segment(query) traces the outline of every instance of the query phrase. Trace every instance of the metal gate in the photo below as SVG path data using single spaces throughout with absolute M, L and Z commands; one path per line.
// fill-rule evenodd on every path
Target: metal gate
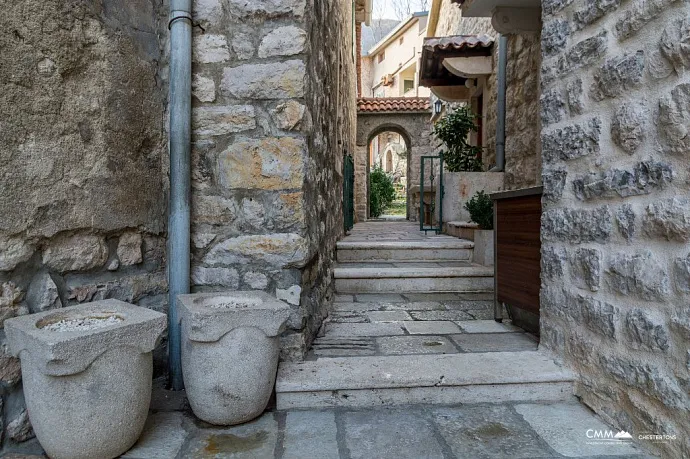
M 441 156 L 421 156 L 420 198 L 419 209 L 420 207 L 420 231 L 435 231 L 438 235 L 442 230 L 442 223 L 443 219 L 442 206 L 442 202 L 444 193 L 443 180 L 443 160 Z M 438 172 L 438 183 L 436 183 L 436 175 Z M 438 209 L 438 216 L 435 214 Z
M 353 227 L 354 223 L 354 163 L 351 155 L 346 155 L 344 158 L 343 171 L 344 182 L 343 183 L 343 211 L 344 229 L 346 233 Z

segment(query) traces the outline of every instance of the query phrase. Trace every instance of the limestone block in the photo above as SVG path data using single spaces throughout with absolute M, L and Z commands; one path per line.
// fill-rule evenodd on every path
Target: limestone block
M 570 111 L 571 116 L 579 115 L 584 112 L 584 108 L 583 93 L 584 95 L 582 79 L 580 78 L 576 78 L 569 82 L 566 87 L 567 97 L 568 106 Z
M 207 29 L 216 27 L 222 24 L 223 14 L 222 2 L 218 0 L 193 0 L 192 9 L 194 20 L 197 21 Z
M 307 38 L 306 32 L 301 28 L 294 26 L 284 26 L 273 30 L 266 35 L 262 40 L 258 49 L 258 57 L 263 58 L 278 56 L 289 56 L 299 54 L 304 52 Z
M 186 392 L 194 414 L 204 421 L 218 425 L 233 425 L 249 421 L 260 415 L 266 407 L 274 387 L 280 350 L 278 336 L 282 331 L 290 314 L 289 306 L 261 291 L 184 295 L 178 296 L 182 325 L 182 365 Z
M 657 17 L 667 8 L 678 0 L 656 0 L 652 1 L 644 0 L 635 0 L 630 7 L 626 10 L 624 14 L 615 24 L 615 32 L 621 41 L 632 36 L 649 22 Z
M 28 314 L 28 308 L 22 302 L 25 295 L 23 291 L 13 282 L 4 282 L 0 287 L 0 328 L 1 328 L 5 320 L 20 315 Z
M 647 125 L 647 114 L 643 108 L 637 105 L 627 103 L 620 106 L 614 114 L 611 129 L 612 138 L 615 143 L 628 153 L 634 153 L 644 141 Z
M 135 232 L 128 232 L 120 236 L 117 249 L 118 258 L 122 266 L 129 266 L 138 264 L 143 261 L 142 250 L 142 237 L 141 233 Z
M 31 313 L 41 312 L 62 307 L 62 302 L 59 296 L 57 287 L 50 274 L 45 272 L 39 274 L 34 278 L 29 286 L 27 293 L 27 300 Z
M 647 206 L 642 225 L 644 234 L 652 238 L 662 238 L 675 241 L 686 242 L 690 240 L 690 200 L 683 198 L 674 197 L 674 198 L 661 201 L 651 204 Z
M 621 234 L 626 240 L 630 240 L 634 236 L 636 229 L 635 230 L 636 215 L 631 205 L 627 204 L 622 206 L 621 206 L 616 210 L 615 217 L 618 229 Z
M 561 199 L 565 187 L 567 176 L 567 171 L 563 169 L 544 169 L 542 172 L 543 195 L 543 199 L 550 202 L 556 202 Z
M 286 233 L 243 236 L 228 239 L 213 245 L 202 261 L 207 265 L 229 265 L 243 263 L 255 263 L 262 262 L 277 267 L 282 267 L 289 264 L 298 265 L 304 262 L 306 258 L 308 245 L 306 240 L 298 234 Z
M 683 74 L 685 70 L 690 69 L 690 46 L 687 45 L 690 41 L 690 19 L 685 15 L 674 19 L 666 27 L 661 37 L 660 46 L 661 52 L 672 65 L 675 70 L 678 74 Z
M 594 82 L 592 85 L 590 93 L 593 99 L 599 101 L 604 99 L 617 97 L 638 86 L 642 81 L 645 62 L 644 51 L 640 50 L 634 53 L 628 53 L 621 56 L 617 56 L 606 60 L 604 64 L 593 74 Z
M 18 417 L 8 423 L 6 431 L 9 438 L 17 442 L 23 442 L 35 437 L 33 429 L 29 419 L 27 410 L 23 410 Z
M 655 398 L 668 407 L 679 409 L 687 409 L 687 398 L 680 388 L 677 383 L 677 379 L 668 374 L 664 374 L 660 368 L 647 363 L 644 363 L 613 355 L 609 356 L 605 355 L 600 355 L 600 363 L 605 370 L 616 379 L 631 387 L 637 388 L 643 393 Z
M 556 280 L 562 278 L 567 255 L 565 248 L 558 248 L 550 246 L 546 246 L 542 248 L 541 257 L 541 271 L 543 279 L 552 280 Z
M 618 253 L 612 258 L 606 271 L 607 282 L 611 290 L 620 294 L 636 296 L 647 301 L 662 300 L 670 293 L 669 279 L 665 269 L 650 250 L 644 250 L 637 253 L 631 254 Z
M 276 297 L 280 300 L 285 301 L 290 304 L 299 306 L 301 301 L 301 294 L 302 288 L 298 285 L 294 285 L 286 289 L 276 289 Z
M 687 157 L 690 150 L 690 84 L 686 84 L 677 85 L 668 96 L 664 96 L 660 101 L 659 106 L 659 112 L 658 127 L 662 148 L 669 153 L 681 155 Z
M 239 276 L 236 269 L 223 267 L 215 268 L 211 268 L 200 266 L 196 266 L 192 271 L 191 276 L 193 285 L 200 286 L 220 286 L 235 289 L 239 288 Z
M 54 270 L 59 272 L 78 271 L 83 271 L 103 266 L 107 260 L 108 256 L 108 249 L 104 237 L 100 236 L 86 234 L 88 235 L 61 236 L 51 241 L 43 252 L 43 264 Z
M 247 140 L 234 143 L 219 155 L 218 166 L 219 182 L 225 189 L 258 189 L 267 190 L 290 189 L 301 189 L 304 181 L 304 166 L 306 151 L 306 144 L 304 139 L 287 137 L 279 138 L 265 138 L 258 140 Z
M 115 300 L 107 300 L 8 320 L 5 329 L 12 354 L 21 358 L 24 392 L 31 423 L 39 441 L 50 457 L 58 459 L 114 458 L 128 450 L 136 441 L 144 426 L 151 397 L 152 371 L 152 352 L 166 325 L 166 315 Z
M 593 23 L 607 14 L 617 9 L 621 5 L 621 0 L 586 0 L 581 8 L 574 12 L 574 22 L 577 29 L 582 29 Z
M 599 61 L 606 53 L 608 37 L 606 31 L 603 31 L 599 34 L 581 41 L 574 45 L 566 54 L 566 63 L 567 65 L 566 72 L 591 65 Z
M 293 130 L 299 127 L 304 117 L 306 108 L 303 104 L 293 100 L 290 100 L 279 104 L 271 111 L 272 118 L 277 127 L 284 130 Z
M 252 16 L 268 18 L 274 18 L 287 16 L 300 17 L 304 15 L 306 4 L 306 0 L 254 0 L 250 1 L 242 0 L 229 0 L 229 8 L 232 13 L 240 17 Z
M 577 287 L 590 290 L 594 292 L 599 290 L 601 274 L 601 254 L 599 250 L 595 249 L 579 248 L 574 253 L 570 261 L 570 271 L 573 282 Z
M 214 81 L 211 78 L 203 76 L 199 74 L 194 74 L 192 81 L 192 93 L 199 101 L 204 102 L 213 102 L 216 98 L 216 90 Z
M 565 113 L 565 103 L 559 89 L 550 89 L 552 90 L 547 90 L 542 93 L 540 101 L 542 126 L 546 126 L 550 124 L 556 123 L 561 121 Z
M 246 284 L 253 289 L 258 290 L 265 290 L 268 286 L 268 279 L 266 275 L 262 273 L 258 272 L 254 272 L 250 271 L 250 272 L 245 273 L 243 279 Z
M 673 269 L 675 280 L 676 289 L 680 292 L 685 293 L 690 293 L 690 254 L 684 258 L 676 258 L 674 261 L 674 267 Z
M 21 368 L 19 359 L 12 356 L 8 348 L 4 335 L 3 335 L 0 344 L 0 383 L 7 385 L 8 387 L 12 387 L 21 380 Z
M 300 60 L 289 60 L 289 61 L 266 64 L 246 64 L 235 67 L 225 68 L 221 84 L 222 90 L 238 98 L 267 99 L 298 98 L 304 96 L 306 68 L 304 62 Z
M 572 209 L 568 208 L 547 210 L 543 213 L 541 229 L 543 241 L 562 241 L 576 244 L 588 242 L 606 243 L 610 239 L 612 231 L 612 213 L 608 205 L 593 209 Z
M 670 338 L 669 333 L 665 325 L 653 319 L 645 312 L 639 309 L 635 309 L 627 314 L 625 322 L 626 331 L 633 349 L 644 349 L 654 351 L 666 351 L 669 347 Z
M 605 197 L 628 197 L 649 194 L 654 191 L 666 188 L 673 181 L 673 171 L 670 164 L 661 162 L 647 161 L 636 164 L 632 171 L 616 169 L 611 169 L 602 173 L 592 173 L 579 177 L 573 181 L 573 190 L 576 197 L 581 200 L 588 200 Z
M 0 271 L 11 271 L 19 264 L 28 260 L 32 255 L 34 251 L 34 247 L 30 244 L 20 238 L 8 237 L 0 236 Z
M 253 106 L 249 105 L 233 105 L 229 106 L 213 106 L 197 107 L 192 110 L 192 126 L 194 133 L 199 136 L 216 136 L 239 132 L 254 129 L 256 125 L 255 111 Z
M 573 124 L 542 134 L 542 146 L 544 159 L 551 162 L 558 160 L 569 160 L 588 155 L 597 154 L 600 152 L 601 119 L 595 117 L 584 123 L 578 124 Z
M 558 19 L 545 23 L 544 24 L 542 30 L 542 49 L 545 55 L 548 56 L 556 54 L 564 48 L 570 33 L 570 23 L 567 21 Z
M 542 4 L 543 13 L 545 17 L 550 16 L 559 12 L 571 4 L 574 0 L 544 0 Z
M 252 34 L 246 33 L 238 33 L 233 36 L 231 44 L 232 49 L 240 60 L 246 60 L 252 58 L 256 52 L 256 48 L 253 42 L 254 38 Z
M 193 62 L 202 64 L 209 63 L 217 63 L 229 60 L 230 54 L 226 38 L 222 35 L 206 34 L 195 35 L 193 39 L 192 54 Z

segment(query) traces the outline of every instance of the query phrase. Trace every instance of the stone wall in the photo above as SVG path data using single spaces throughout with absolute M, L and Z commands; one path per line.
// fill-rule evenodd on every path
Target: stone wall
M 194 38 L 193 179 L 192 213 L 193 249 L 192 272 L 193 290 L 252 289 L 266 290 L 294 306 L 288 333 L 284 338 L 284 357 L 301 357 L 323 318 L 331 291 L 331 270 L 335 241 L 342 232 L 342 155 L 354 150 L 354 107 L 356 88 L 350 2 L 291 0 L 245 2 L 241 1 L 196 0 L 194 13 L 206 32 L 197 31 Z
M 162 311 L 167 309 L 167 282 L 165 272 L 166 185 L 165 86 L 158 64 L 163 62 L 161 38 L 166 24 L 166 12 L 161 4 L 152 0 L 94 1 L 29 0 L 20 2 L 6 2 L 0 34 L 0 132 L 0 174 L 3 178 L 0 199 L 0 395 L 0 436 L 2 451 L 34 436 L 24 407 L 19 362 L 8 355 L 2 323 L 8 318 L 103 298 L 115 298 Z M 156 351 L 156 364 L 165 363 L 165 344 Z
M 517 34 L 508 36 L 508 54 L 506 74 L 506 96 L 505 189 L 509 190 L 541 185 L 541 145 L 539 141 L 540 126 L 539 117 L 539 72 L 541 60 L 540 44 L 540 34 Z
M 432 154 L 434 149 L 431 136 L 430 112 L 401 112 L 399 113 L 358 113 L 357 120 L 356 154 L 354 158 L 355 174 L 355 220 L 359 222 L 367 220 L 368 210 L 369 142 L 378 134 L 387 131 L 397 132 L 406 140 L 408 150 L 408 206 L 411 201 L 409 194 L 414 187 L 419 187 L 420 179 L 421 156 Z M 416 221 L 419 212 L 418 208 L 409 210 L 411 220 Z
M 688 350 L 690 339 L 690 214 L 688 161 L 690 117 L 690 51 L 686 44 L 690 38 L 690 5 L 681 1 L 598 2 L 587 0 L 555 0 L 544 3 L 542 41 L 542 91 L 541 100 L 543 176 L 544 188 L 542 226 L 542 344 L 559 354 L 580 376 L 577 392 L 584 402 L 617 427 L 638 434 L 677 435 L 676 439 L 660 443 L 642 442 L 667 457 L 690 457 L 690 354 Z

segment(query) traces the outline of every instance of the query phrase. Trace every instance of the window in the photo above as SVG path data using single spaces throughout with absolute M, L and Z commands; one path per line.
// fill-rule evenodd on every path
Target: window
M 410 91 L 414 90 L 414 80 L 409 80 L 405 79 L 403 83 L 403 90 L 405 94 Z
M 404 42 L 404 36 L 401 36 L 399 40 L 399 45 L 402 45 Z
M 377 61 L 379 63 L 383 62 L 385 58 L 385 51 L 382 51 L 382 52 L 378 54 Z

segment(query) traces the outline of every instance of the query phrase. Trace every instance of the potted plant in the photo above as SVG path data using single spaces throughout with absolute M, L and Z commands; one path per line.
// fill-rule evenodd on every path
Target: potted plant
M 263 291 L 236 292 L 178 295 L 178 302 L 180 306 L 182 330 L 182 347 L 181 352 L 183 376 L 187 396 L 194 414 L 201 419 L 215 425 L 232 425 L 247 422 L 259 416 L 266 408 L 275 384 L 280 349 L 279 337 L 290 314 L 290 307 Z
M 38 440 L 51 459 L 66 459 L 115 458 L 126 452 L 137 440 L 143 429 L 150 405 L 153 367 L 152 352 L 165 328 L 167 320 L 165 314 L 111 299 L 9 319 L 4 323 L 11 353 L 20 358 L 24 393 L 29 417 Z
M 443 159 L 446 171 L 443 175 L 443 184 L 444 190 L 442 203 L 444 223 L 454 222 L 456 226 L 460 226 L 470 218 L 464 207 L 464 203 L 477 191 L 500 191 L 503 187 L 503 172 L 483 172 L 483 166 L 481 158 L 482 148 L 469 143 L 470 133 L 479 131 L 477 122 L 480 117 L 474 113 L 469 106 L 463 105 L 451 111 L 437 122 L 432 129 L 432 133 L 439 142 L 439 154 Z
M 494 263 L 494 233 L 493 229 L 494 217 L 493 200 L 483 191 L 479 191 L 464 205 L 465 209 L 469 212 L 471 221 L 478 225 L 478 229 L 474 229 L 474 241 L 473 262 L 492 267 Z

